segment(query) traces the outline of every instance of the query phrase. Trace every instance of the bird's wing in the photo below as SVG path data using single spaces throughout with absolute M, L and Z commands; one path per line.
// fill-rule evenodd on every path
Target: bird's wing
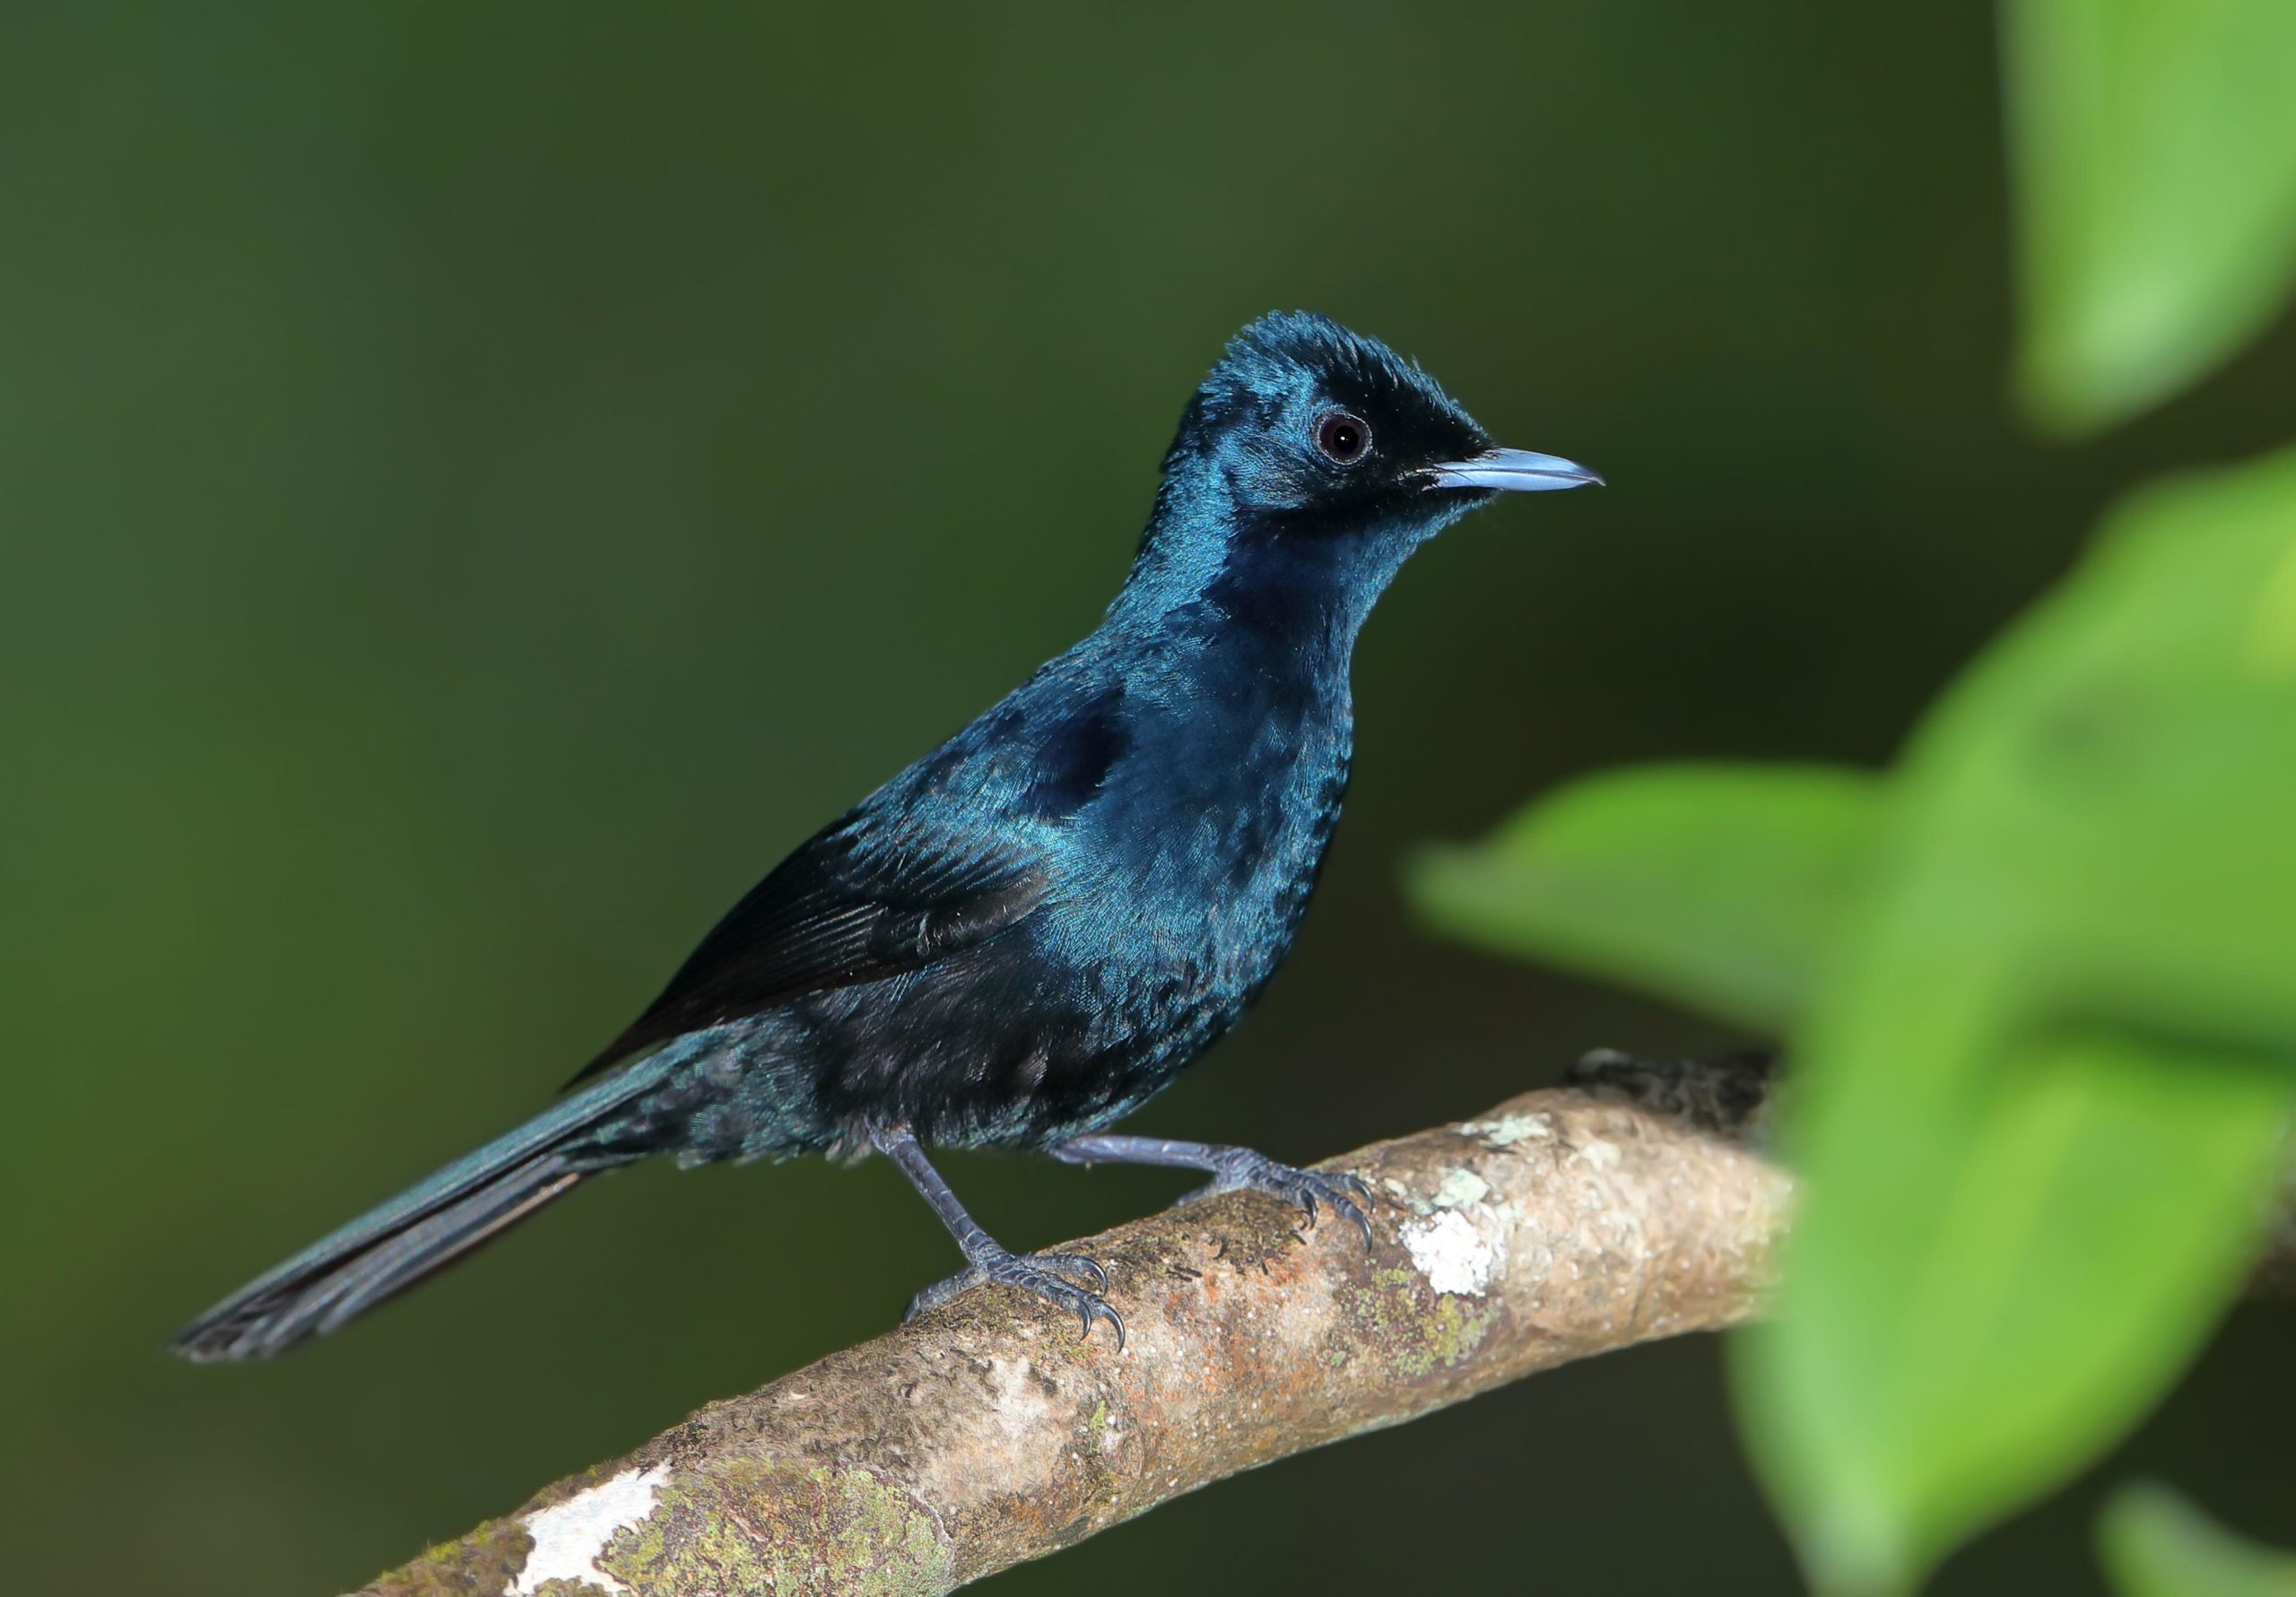
M 1011 927 L 1042 902 L 1049 880 L 1040 851 L 1009 836 L 987 838 L 874 816 L 865 809 L 850 813 L 802 846 L 746 895 L 709 933 L 643 1015 L 573 1079 L 578 1081 L 644 1048 L 683 1033 L 758 1012 L 799 996 L 910 972 Z

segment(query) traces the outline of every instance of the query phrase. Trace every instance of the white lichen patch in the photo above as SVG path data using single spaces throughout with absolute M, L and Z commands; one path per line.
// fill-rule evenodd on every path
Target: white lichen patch
M 994 1397 L 990 1411 L 1004 1435 L 1023 1447 L 1052 1427 L 1057 1417 L 1032 1360 L 990 1357 L 987 1362 Z
M 1439 1210 L 1456 1209 L 1482 1201 L 1491 1191 L 1489 1184 L 1473 1171 L 1455 1167 L 1448 1173 L 1432 1195 L 1431 1202 L 1433 1208 Z
M 1464 1123 L 1459 1128 L 1462 1133 L 1479 1138 L 1491 1146 L 1503 1148 L 1519 1141 L 1545 1140 L 1555 1134 L 1552 1116 L 1543 1114 L 1511 1114 L 1492 1120 Z
M 1430 1219 L 1405 1225 L 1401 1237 L 1417 1268 L 1439 1293 L 1477 1297 L 1483 1296 L 1498 1264 L 1496 1250 L 1480 1230 L 1457 1209 L 1446 1209 Z
M 994 1488 L 1026 1496 L 1046 1489 L 1060 1468 L 1060 1445 L 1069 1439 L 1075 1418 L 1071 1400 L 1059 1395 L 1057 1381 L 1028 1356 L 989 1353 L 976 1367 L 985 1381 L 984 1402 L 968 1405 L 937 1447 L 918 1462 L 916 1486 L 919 1500 L 943 1507 L 965 1505 Z
M 630 1470 L 561 1502 L 526 1515 L 525 1525 L 534 1542 L 533 1551 L 504 1597 L 532 1597 L 552 1579 L 584 1583 L 611 1593 L 629 1593 L 629 1585 L 600 1569 L 595 1561 L 621 1530 L 643 1522 L 652 1511 L 669 1467 L 659 1465 L 644 1470 Z
M 1597 1138 L 1587 1138 L 1576 1142 L 1571 1155 L 1596 1172 L 1605 1171 L 1617 1167 L 1622 1157 L 1622 1150 L 1614 1143 Z

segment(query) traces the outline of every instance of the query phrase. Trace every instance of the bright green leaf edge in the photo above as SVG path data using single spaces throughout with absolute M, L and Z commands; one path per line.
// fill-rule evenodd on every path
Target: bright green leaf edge
M 2099 1522 L 2099 1554 L 2119 1597 L 2296 1597 L 2296 1553 L 2265 1546 L 2228 1532 L 2167 1487 L 2141 1481 L 2120 1489 L 2108 1504 Z
M 1468 943 L 1624 985 L 1767 1035 L 1783 1034 L 1805 1009 L 1862 873 L 1880 791 L 1875 777 L 1840 767 L 1812 765 L 1679 764 L 1633 768 L 1582 778 L 1525 809 L 1480 844 L 1427 846 L 1406 862 L 1408 898 L 1429 924 Z
M 1787 1249 L 1787 1275 L 1773 1322 L 1740 1337 L 1732 1349 L 1749 1444 L 1796 1534 L 1814 1584 L 1825 1593 L 1901 1593 L 1965 1536 L 2049 1487 L 2121 1434 L 2165 1393 L 2236 1294 L 2263 1229 L 2263 1196 L 2284 1157 L 2291 1079 L 2280 1062 L 2164 1046 L 2124 1037 L 2085 1034 L 2011 1052 L 1979 1099 L 1946 1102 L 1885 1082 L 1853 1083 L 1858 1120 L 1889 1133 L 1810 1176 L 1811 1198 Z
M 2288 116 L 2289 84 L 2296 76 L 2296 8 L 2274 0 L 2004 0 L 2001 13 L 2005 110 L 2018 239 L 2022 302 L 2016 383 L 2027 412 L 2041 426 L 2067 435 L 2093 431 L 2137 415 L 2200 379 L 2272 324 L 2296 287 L 2296 119 Z
M 2283 1147 L 2296 1049 L 2296 1002 L 2284 956 L 2296 942 L 2296 844 L 2283 798 L 2296 785 L 2296 666 L 2286 646 L 2287 575 L 2296 561 L 2296 451 L 2148 490 L 2118 513 L 2082 573 L 2006 637 L 1927 719 L 1892 785 L 1892 818 L 1824 990 L 1796 1037 L 1796 1095 L 1781 1133 L 1809 1196 L 1787 1254 L 1777 1321 L 1741 1344 L 1740 1392 L 1759 1461 L 1814 1571 L 1836 1592 L 1903 1590 L 1951 1546 L 2075 1470 L 2160 1396 L 2203 1340 L 2245 1266 L 2267 1171 Z M 2027 1232 L 2034 1261 L 2096 1266 L 2096 1279 L 2015 1296 L 2041 1277 L 1996 1269 L 1996 1306 L 1973 1306 L 1953 1260 L 1987 1230 Z M 2067 1047 L 2122 1064 L 2096 1077 L 2079 1135 L 2067 1129 L 2075 1101 L 2031 1102 L 2036 1061 L 2063 1066 Z M 1982 1323 L 2042 1343 L 1995 1361 L 1996 1339 L 1966 1334 Z

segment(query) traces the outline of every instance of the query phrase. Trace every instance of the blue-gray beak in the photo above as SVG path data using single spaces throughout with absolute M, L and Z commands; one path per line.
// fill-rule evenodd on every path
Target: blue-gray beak
M 1431 488 L 1457 488 L 1515 491 L 1547 491 L 1604 484 L 1604 479 L 1591 470 L 1561 457 L 1526 450 L 1495 448 L 1463 460 L 1441 464 L 1429 468 Z

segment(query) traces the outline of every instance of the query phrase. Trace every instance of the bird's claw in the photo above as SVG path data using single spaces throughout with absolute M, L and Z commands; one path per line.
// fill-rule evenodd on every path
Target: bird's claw
M 1298 1203 L 1305 1212 L 1304 1230 L 1318 1225 L 1322 1203 L 1358 1227 L 1368 1247 L 1375 1240 L 1368 1211 L 1377 1203 L 1374 1191 L 1360 1177 L 1349 1172 L 1304 1170 L 1278 1163 L 1248 1149 L 1226 1150 L 1211 1182 L 1185 1196 L 1180 1202 L 1196 1202 L 1236 1190 L 1257 1190 Z
M 1096 1261 L 1082 1255 L 1061 1254 L 1017 1254 L 1000 1253 L 921 1291 L 914 1298 L 903 1317 L 905 1323 L 973 1287 L 986 1283 L 998 1283 L 1015 1287 L 1078 1315 L 1083 1335 L 1089 1339 L 1095 1320 L 1106 1320 L 1115 1333 L 1119 1353 L 1125 1345 L 1126 1327 L 1118 1313 L 1100 1296 L 1110 1287 L 1106 1272 Z M 1090 1280 L 1090 1290 L 1064 1277 L 1064 1272 Z

